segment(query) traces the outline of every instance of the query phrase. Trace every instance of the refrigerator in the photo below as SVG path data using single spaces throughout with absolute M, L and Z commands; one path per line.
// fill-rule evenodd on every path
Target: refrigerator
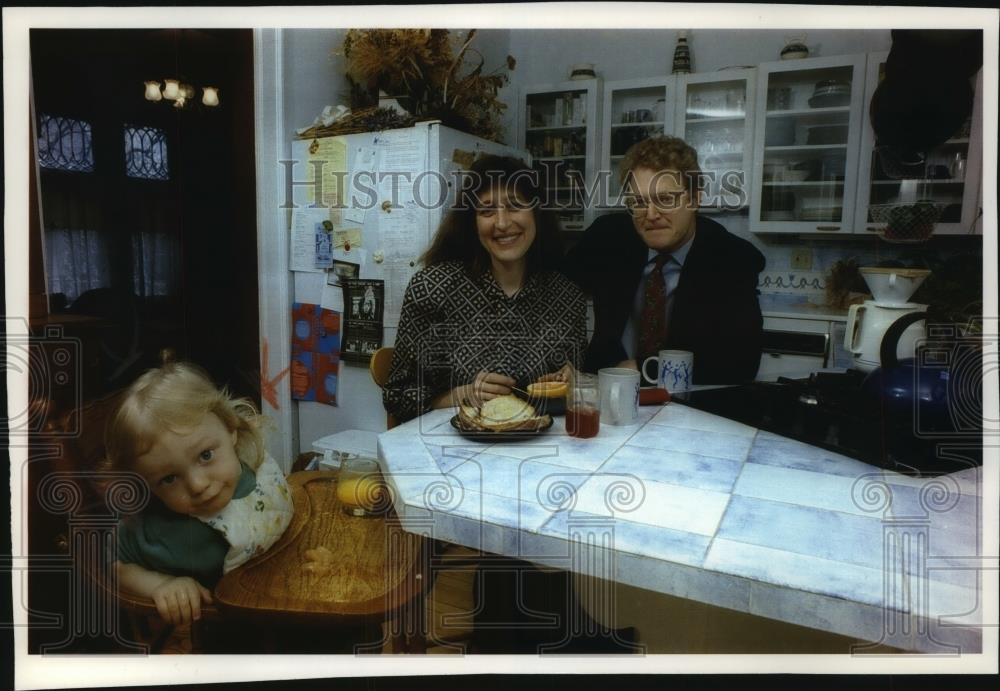
M 334 229 L 333 260 L 359 265 L 358 278 L 384 280 L 383 346 L 393 346 L 402 298 L 409 279 L 420 267 L 418 261 L 455 197 L 453 171 L 464 169 L 480 154 L 516 156 L 531 164 L 527 153 L 428 121 L 409 128 L 338 136 L 316 140 L 294 140 L 291 145 L 292 166 L 284 165 L 293 182 L 289 196 L 296 210 L 290 211 L 289 268 L 292 272 L 291 303 L 329 304 L 341 289 L 326 285 L 333 280 L 326 271 L 301 270 L 307 251 L 302 230 L 315 216 L 319 196 L 336 207 L 331 222 Z M 367 364 L 341 360 L 337 374 L 337 405 L 297 400 L 279 402 L 297 409 L 291 418 L 299 452 L 309 451 L 316 440 L 345 430 L 385 431 L 386 419 L 379 388 L 372 381 Z M 333 158 L 342 171 L 334 192 L 325 185 L 333 176 L 324 174 L 322 189 L 311 183 L 327 158 Z M 272 343 L 281 333 L 264 334 Z M 299 225 L 299 247 L 295 247 L 297 221 Z M 288 320 L 293 308 L 288 304 Z

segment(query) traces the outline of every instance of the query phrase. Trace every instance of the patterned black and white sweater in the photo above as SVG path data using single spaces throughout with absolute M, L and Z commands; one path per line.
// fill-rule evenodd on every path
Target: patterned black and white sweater
M 423 268 L 412 277 L 405 294 L 389 377 L 382 391 L 385 409 L 401 422 L 428 412 L 435 397 L 455 387 L 471 383 L 481 370 L 509 375 L 523 386 L 544 374 L 556 371 L 569 361 L 575 368 L 581 365 L 586 348 L 586 303 L 582 291 L 559 272 L 545 272 L 529 277 L 520 291 L 508 298 L 489 271 L 476 278 L 459 262 L 447 262 Z

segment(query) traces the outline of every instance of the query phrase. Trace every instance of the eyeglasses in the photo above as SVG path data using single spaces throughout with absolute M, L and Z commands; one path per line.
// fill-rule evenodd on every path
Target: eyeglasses
M 669 214 L 677 211 L 683 206 L 684 198 L 687 193 L 687 190 L 676 192 L 660 192 L 651 200 L 636 196 L 629 196 L 625 198 L 625 204 L 631 215 L 636 218 L 646 217 L 650 206 L 654 207 L 659 214 Z

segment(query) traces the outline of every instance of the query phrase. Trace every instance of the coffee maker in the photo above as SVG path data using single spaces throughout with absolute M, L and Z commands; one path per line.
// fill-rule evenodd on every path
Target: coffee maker
M 850 307 L 845 334 L 844 348 L 853 354 L 853 368 L 866 372 L 872 371 L 880 366 L 880 349 L 883 337 L 888 328 L 903 315 L 915 312 L 926 312 L 928 305 L 912 303 L 908 300 L 931 272 L 927 270 L 917 269 L 863 267 L 859 269 L 874 298 Z M 913 358 L 916 344 L 926 335 L 923 321 L 912 324 L 906 328 L 899 340 L 897 354 L 898 358 Z

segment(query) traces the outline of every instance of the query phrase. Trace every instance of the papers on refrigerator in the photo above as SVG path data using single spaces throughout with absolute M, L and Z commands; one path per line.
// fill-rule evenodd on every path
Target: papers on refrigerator
M 394 206 L 404 206 L 414 201 L 413 187 L 421 173 L 425 171 L 427 159 L 426 140 L 421 137 L 415 137 L 410 131 L 403 130 L 396 132 L 391 131 L 380 133 L 377 139 L 379 150 L 378 174 L 379 178 L 378 191 L 380 205 L 389 200 Z
M 341 283 L 344 296 L 344 326 L 341 356 L 344 361 L 368 363 L 372 354 L 382 346 L 384 309 L 385 305 L 383 280 L 359 279 L 343 279 Z
M 415 260 L 422 250 L 424 243 L 424 228 L 427 222 L 427 211 L 418 207 L 412 202 L 407 206 L 379 212 L 379 230 L 380 240 L 379 245 L 386 260 Z
M 378 152 L 376 148 L 368 146 L 357 146 L 353 166 L 353 174 L 358 175 L 361 171 L 370 176 L 368 180 L 377 180 Z M 354 204 L 353 194 L 351 200 L 345 200 L 346 207 L 343 211 L 343 220 L 363 226 L 367 210 L 362 203 Z
M 316 267 L 317 248 L 316 243 L 316 228 L 325 222 L 330 223 L 329 210 L 324 208 L 316 208 L 300 207 L 293 209 L 290 238 L 289 264 L 292 271 L 320 272 L 324 269 Z
M 313 183 L 305 186 L 306 204 L 311 205 L 317 202 L 328 208 L 338 206 L 341 191 L 347 176 L 347 154 L 345 142 L 336 137 L 325 137 L 312 141 L 307 149 L 308 155 L 303 173 L 304 182 Z M 315 178 L 318 172 L 320 179 Z

